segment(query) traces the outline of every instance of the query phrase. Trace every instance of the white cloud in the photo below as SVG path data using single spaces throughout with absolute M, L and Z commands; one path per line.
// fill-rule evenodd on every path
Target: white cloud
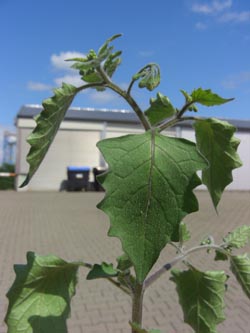
M 208 3 L 197 3 L 193 4 L 192 8 L 191 8 L 193 12 L 197 13 L 206 14 L 216 14 L 225 10 L 231 8 L 232 4 L 232 0 L 223 0 L 225 1 L 213 0 L 215 1 L 211 1 Z
M 250 82 L 250 71 L 245 71 L 237 74 L 228 76 L 222 83 L 223 87 L 229 89 L 233 89 L 237 88 L 243 84 L 249 82 Z
M 112 101 L 116 101 L 120 98 L 116 94 L 111 91 L 106 90 L 102 92 L 97 91 L 91 92 L 89 96 L 91 100 L 98 104 L 109 103 L 114 102 Z
M 201 22 L 197 22 L 195 25 L 195 28 L 198 30 L 202 30 L 200 31 L 205 30 L 207 29 L 207 25 Z
M 65 51 L 67 52 L 62 52 L 58 54 L 52 54 L 51 58 L 50 59 L 52 65 L 55 69 L 64 70 L 73 70 L 69 67 L 72 65 L 72 62 L 68 61 L 64 61 L 67 59 L 76 58 L 81 58 L 86 56 L 82 53 L 74 51 Z
M 250 21 L 250 11 L 243 11 L 241 12 L 232 12 L 224 13 L 219 19 L 220 22 L 231 22 L 240 23 Z
M 43 83 L 30 81 L 29 83 L 28 81 L 27 87 L 29 90 L 38 91 L 44 91 L 51 90 L 51 85 L 45 84 Z
M 74 74 L 71 74 L 73 75 L 67 74 L 61 77 L 55 78 L 54 81 L 55 82 L 57 86 L 61 86 L 62 82 L 74 85 L 74 86 L 78 87 L 84 84 L 84 81 L 83 81 L 78 73 Z

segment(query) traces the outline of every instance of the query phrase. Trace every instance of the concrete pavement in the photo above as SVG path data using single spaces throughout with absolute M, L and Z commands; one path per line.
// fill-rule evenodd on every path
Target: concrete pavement
M 0 314 L 1 318 L 0 333 L 7 331 L 3 321 L 7 306 L 7 300 L 5 294 L 14 280 L 13 263 L 26 263 L 26 252 L 30 250 L 44 255 L 52 253 L 66 260 L 82 260 L 93 263 L 104 261 L 115 263 L 115 259 L 121 252 L 119 240 L 106 236 L 109 224 L 106 216 L 95 208 L 96 203 L 101 200 L 103 193 L 62 193 L 45 192 L 41 193 L 33 192 L 0 192 L 0 222 L 1 226 L 0 239 Z M 71 317 L 68 321 L 68 333 L 130 333 L 128 322 L 130 318 L 130 298 L 104 280 L 86 281 L 85 276 L 87 272 L 83 268 L 80 272 L 79 282 L 76 295 L 73 300 Z M 250 224 L 250 192 L 226 192 L 219 206 L 219 217 L 214 211 L 207 193 L 198 191 L 201 209 L 199 213 L 192 214 L 186 219 L 193 236 L 189 244 L 198 244 L 201 239 L 210 234 L 215 235 L 215 239 L 219 241 L 227 232 L 242 224 Z M 182 322 L 182 313 L 177 298 L 173 283 L 169 281 L 169 273 L 165 274 L 145 294 L 144 315 L 144 326 L 148 328 L 156 328 L 161 329 L 163 333 L 191 333 L 192 329 Z M 219 333 L 250 333 L 250 302 L 241 290 L 233 277 L 228 280 L 228 290 L 226 294 L 226 321 L 219 326 Z M 214 267 L 213 254 L 200 253 L 189 258 L 191 262 L 202 269 L 209 269 Z M 153 270 L 167 262 L 174 254 L 173 249 L 167 246 Z M 215 267 L 229 271 L 227 263 L 218 262 Z

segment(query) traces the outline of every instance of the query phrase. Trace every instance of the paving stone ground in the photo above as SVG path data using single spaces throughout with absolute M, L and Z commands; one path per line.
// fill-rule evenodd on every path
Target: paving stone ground
M 96 203 L 101 200 L 103 193 L 91 193 L 13 192 L 0 192 L 0 319 L 0 333 L 8 332 L 3 322 L 7 306 L 6 292 L 14 280 L 13 263 L 26 263 L 25 253 L 30 250 L 44 255 L 50 253 L 60 256 L 66 260 L 83 260 L 93 263 L 100 263 L 102 260 L 115 263 L 115 257 L 121 253 L 120 242 L 114 238 L 106 237 L 109 225 L 106 216 L 95 208 Z M 128 320 L 130 316 L 130 299 L 119 290 L 112 286 L 109 282 L 101 280 L 85 281 L 86 270 L 82 269 L 80 273 L 79 282 L 76 295 L 73 300 L 71 317 L 68 321 L 68 333 L 129 333 Z M 215 239 L 219 242 L 222 236 L 239 225 L 250 223 L 250 192 L 226 192 L 219 206 L 219 216 L 215 213 L 209 198 L 206 192 L 197 192 L 200 203 L 201 212 L 190 215 L 186 220 L 193 236 L 189 244 L 198 244 L 201 239 L 209 234 L 216 235 Z M 173 283 L 169 281 L 169 273 L 165 274 L 145 293 L 144 316 L 144 326 L 148 328 L 156 328 L 161 329 L 163 333 L 191 333 L 192 329 L 182 322 L 182 313 L 179 306 Z M 219 333 L 250 333 L 250 302 L 239 288 L 233 276 L 228 282 L 228 290 L 226 294 L 226 310 L 227 320 L 219 326 Z M 212 254 L 200 253 L 188 258 L 197 268 L 207 269 L 214 267 Z M 167 262 L 174 254 L 172 248 L 167 246 L 162 253 L 154 270 Z M 223 269 L 229 272 L 227 263 L 216 263 L 216 268 Z M 250 251 L 249 247 L 245 250 Z

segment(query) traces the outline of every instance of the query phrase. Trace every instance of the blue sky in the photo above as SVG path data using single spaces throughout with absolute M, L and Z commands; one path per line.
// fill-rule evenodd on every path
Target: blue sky
M 0 116 L 0 130 L 13 126 L 15 116 L 22 104 L 41 104 L 42 100 L 52 95 L 51 87 L 57 87 L 63 81 L 76 84 L 80 84 L 75 72 L 70 69 L 63 59 L 75 54 L 86 54 L 90 48 L 97 49 L 107 38 L 116 33 L 123 33 L 123 37 L 115 42 L 116 49 L 123 49 L 123 62 L 114 78 L 117 83 L 126 86 L 133 74 L 150 61 L 160 64 L 162 76 L 161 85 L 153 92 L 149 93 L 145 90 L 135 89 L 134 96 L 143 108 L 147 108 L 149 98 L 155 96 L 158 91 L 167 95 L 175 106 L 180 107 L 184 100 L 178 89 L 184 89 L 190 92 L 196 87 L 209 88 L 226 98 L 235 97 L 235 101 L 220 107 L 208 109 L 201 109 L 201 115 L 208 115 L 226 118 L 250 119 L 250 2 L 243 0 L 179 0 L 175 1 L 169 0 L 142 1 L 130 0 L 122 1 L 46 0 L 0 0 L 1 61 L 0 94 L 1 107 Z M 73 106 L 105 108 L 128 108 L 124 102 L 109 91 L 98 94 L 93 90 L 80 94 Z

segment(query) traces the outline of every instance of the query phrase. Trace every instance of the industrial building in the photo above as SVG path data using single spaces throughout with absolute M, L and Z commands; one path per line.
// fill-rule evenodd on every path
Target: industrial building
M 111 110 L 103 109 L 99 110 L 86 108 L 70 108 L 66 114 L 54 141 L 40 167 L 35 175 L 29 185 L 22 189 L 35 191 L 46 190 L 57 191 L 62 189 L 62 184 L 67 178 L 67 166 L 82 166 L 89 167 L 91 171 L 94 167 L 104 167 L 105 164 L 100 153 L 96 147 L 96 143 L 101 139 L 115 137 L 128 134 L 141 133 L 143 130 L 135 114 L 126 110 Z M 29 150 L 29 146 L 26 139 L 31 132 L 35 125 L 34 116 L 41 112 L 43 106 L 37 105 L 25 105 L 20 110 L 16 118 L 17 135 L 16 180 L 17 189 L 25 178 L 28 172 L 29 165 L 26 161 L 26 156 Z M 228 189 L 239 190 L 250 190 L 250 120 L 245 121 L 241 120 L 229 120 L 237 129 L 236 135 L 241 141 L 238 151 L 244 166 L 233 171 L 234 182 L 228 186 Z M 195 133 L 190 123 L 183 122 L 169 130 L 166 134 L 195 141 Z M 90 181 L 94 181 L 92 172 L 90 175 Z

